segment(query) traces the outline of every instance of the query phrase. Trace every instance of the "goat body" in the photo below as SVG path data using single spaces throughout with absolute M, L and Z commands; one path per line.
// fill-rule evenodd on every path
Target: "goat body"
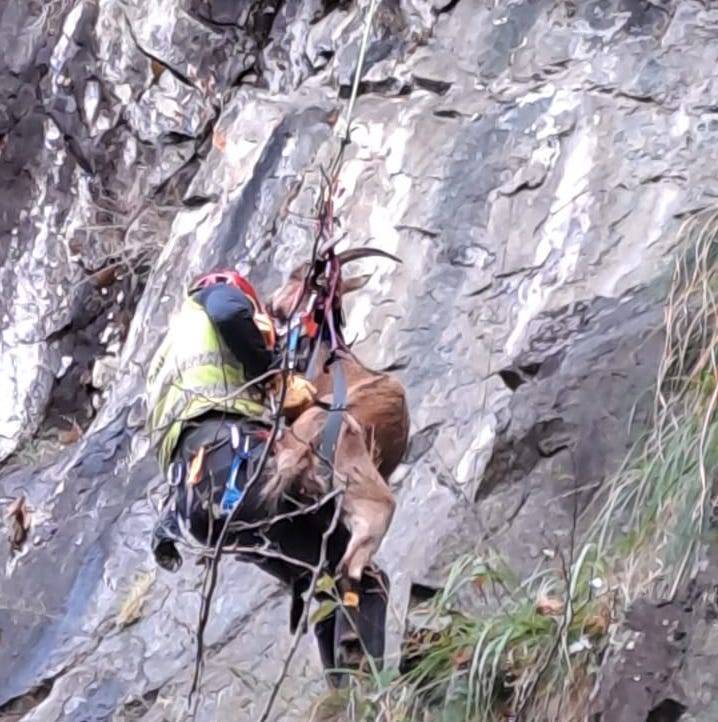
M 333 461 L 333 474 L 327 472 L 317 454 L 329 412 L 321 406 L 312 406 L 297 418 L 276 445 L 277 472 L 265 489 L 265 497 L 270 504 L 276 504 L 283 494 L 293 492 L 318 497 L 329 492 L 333 483 L 343 484 L 342 520 L 350 532 L 350 538 L 338 569 L 357 582 L 379 547 L 392 519 L 395 502 L 387 481 L 407 451 L 409 430 L 409 415 L 403 385 L 392 376 L 367 369 L 349 351 L 340 351 L 330 363 L 341 364 L 347 387 L 346 404 Z M 280 321 L 286 321 L 302 292 L 302 270 L 297 268 L 285 285 L 273 294 L 269 311 Z M 324 406 L 333 402 L 333 379 L 327 364 L 329 358 L 328 348 L 321 346 L 315 366 L 322 371 L 312 381 Z M 342 282 L 340 296 L 361 286 L 361 281 L 349 279 Z
M 386 374 L 371 372 L 351 357 L 343 355 L 333 363 L 341 363 L 348 385 L 346 405 L 337 441 L 332 473 L 327 471 L 316 453 L 321 443 L 329 412 L 323 407 L 331 404 L 334 396 L 326 391 L 332 384 L 330 372 L 322 373 L 315 381 L 323 406 L 312 406 L 297 418 L 286 433 L 276 443 L 276 473 L 265 489 L 265 497 L 270 504 L 276 504 L 284 493 L 297 493 L 317 498 L 329 492 L 335 483 L 343 485 L 342 520 L 349 530 L 350 539 L 338 569 L 353 580 L 359 581 L 365 568 L 369 565 L 389 527 L 395 507 L 395 502 L 387 481 L 402 459 L 408 443 L 409 419 L 404 390 L 398 380 Z

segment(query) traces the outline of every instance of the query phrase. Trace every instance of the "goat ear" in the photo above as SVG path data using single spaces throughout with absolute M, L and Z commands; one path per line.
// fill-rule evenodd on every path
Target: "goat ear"
M 370 273 L 351 277 L 342 281 L 342 293 L 346 294 L 362 289 L 369 281 L 373 274 Z

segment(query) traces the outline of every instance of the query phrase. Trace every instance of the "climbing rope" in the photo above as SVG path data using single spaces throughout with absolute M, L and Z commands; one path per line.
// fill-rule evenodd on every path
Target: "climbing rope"
M 378 0 L 370 0 L 364 20 L 365 25 L 354 75 L 353 83 L 345 118 L 346 127 L 337 152 L 327 172 L 322 168 L 322 181 L 316 209 L 316 229 L 309 267 L 303 280 L 302 291 L 297 297 L 287 320 L 287 328 L 291 330 L 301 299 L 305 296 L 319 260 L 333 234 L 334 226 L 334 196 L 346 149 L 351 142 L 351 124 L 365 61 L 369 35 Z M 195 663 L 192 684 L 188 697 L 188 708 L 192 703 L 192 699 L 199 686 L 203 661 L 204 635 L 217 582 L 219 562 L 222 555 L 222 548 L 239 506 L 237 504 L 226 517 L 212 554 L 206 565 L 197 630 Z M 281 427 L 282 413 L 288 386 L 288 377 L 291 370 L 289 346 L 285 345 L 282 357 L 281 372 L 281 384 L 270 434 L 254 472 L 245 487 L 245 495 L 262 475 L 272 448 Z M 282 673 L 275 684 L 261 718 L 267 719 L 290 662 L 296 650 L 306 619 L 306 613 L 297 629 L 293 643 L 285 660 Z M 319 571 L 325 564 L 327 534 L 322 540 L 320 557 L 307 594 L 308 600 L 313 596 L 319 576 Z M 340 504 L 337 502 L 337 511 L 332 526 L 336 526 Z M 329 248 L 325 251 L 332 257 L 333 249 Z M 327 316 L 332 317 L 331 308 Z

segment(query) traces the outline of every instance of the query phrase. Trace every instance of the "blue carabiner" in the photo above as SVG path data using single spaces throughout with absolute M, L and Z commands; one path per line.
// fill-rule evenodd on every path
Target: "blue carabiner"
M 289 348 L 290 352 L 295 352 L 297 348 L 300 334 L 300 326 L 298 323 L 291 331 L 289 339 Z
M 227 512 L 231 512 L 241 501 L 244 495 L 244 489 L 238 489 L 236 485 L 238 474 L 242 464 L 250 455 L 248 452 L 250 441 L 249 436 L 244 436 L 244 450 L 237 449 L 232 461 L 223 496 L 221 502 L 222 511 Z

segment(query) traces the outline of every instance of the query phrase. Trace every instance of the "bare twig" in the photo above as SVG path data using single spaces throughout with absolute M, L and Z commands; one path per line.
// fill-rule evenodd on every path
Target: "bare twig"
M 229 528 L 239 507 L 237 504 L 227 516 L 215 546 L 214 553 L 206 570 L 202 591 L 202 602 L 200 606 L 200 615 L 197 631 L 197 644 L 192 685 L 188 697 L 188 704 L 191 704 L 192 697 L 198 686 L 201 673 L 204 638 L 204 633 L 209 617 L 209 610 L 217 582 L 219 561 Z M 279 403 L 270 434 L 258 463 L 257 468 L 245 487 L 246 494 L 262 475 L 271 449 L 278 434 L 281 423 L 283 406 L 287 390 L 287 379 L 289 368 L 289 350 L 285 350 L 283 361 L 282 380 Z
M 252 523 L 244 522 L 236 522 L 232 524 L 230 531 L 249 531 L 260 528 L 264 529 L 281 521 L 305 515 L 314 512 L 322 507 L 342 492 L 341 488 L 335 488 L 310 505 L 298 509 L 293 511 L 275 515 L 267 519 Z

